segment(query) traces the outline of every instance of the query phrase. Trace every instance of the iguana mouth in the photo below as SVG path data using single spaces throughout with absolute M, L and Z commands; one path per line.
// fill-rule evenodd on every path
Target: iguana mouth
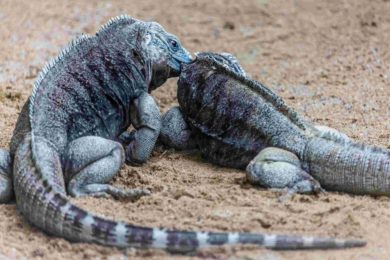
M 187 65 L 191 64 L 195 61 L 190 55 L 191 58 L 190 61 L 183 61 L 174 57 L 173 58 L 168 64 L 170 69 L 170 77 L 175 77 L 179 76 L 182 71 L 186 66 Z
M 174 56 L 172 57 L 180 63 L 184 63 L 188 64 L 194 61 L 194 58 L 193 60 L 192 56 L 186 49 L 182 48 L 179 52 L 173 55 Z
M 176 59 L 174 58 L 172 59 L 168 62 L 168 64 L 169 68 L 171 72 L 170 71 L 170 75 L 177 76 L 180 74 L 182 67 L 182 63 Z

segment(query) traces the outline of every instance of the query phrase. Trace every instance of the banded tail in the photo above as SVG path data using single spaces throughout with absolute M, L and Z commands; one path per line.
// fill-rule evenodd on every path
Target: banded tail
M 366 242 L 359 240 L 342 240 L 331 238 L 324 238 L 266 234 L 235 233 L 199 232 L 168 230 L 135 226 L 126 223 L 113 221 L 92 215 L 88 212 L 72 204 L 67 198 L 61 180 L 55 183 L 48 181 L 48 178 L 61 175 L 60 161 L 57 152 L 52 148 L 47 140 L 36 136 L 32 142 L 30 135 L 19 146 L 15 156 L 14 179 L 17 207 L 30 222 L 50 234 L 78 242 L 91 242 L 107 246 L 149 248 L 160 248 L 172 252 L 186 253 L 194 251 L 199 248 L 216 245 L 233 244 L 254 244 L 273 249 L 322 249 L 356 247 L 364 246 Z
M 309 173 L 320 182 L 322 187 L 328 190 L 332 190 L 357 194 L 380 195 L 390 196 L 390 150 L 377 147 L 339 140 L 334 141 L 321 138 L 313 138 L 308 144 L 305 151 L 303 160 Z

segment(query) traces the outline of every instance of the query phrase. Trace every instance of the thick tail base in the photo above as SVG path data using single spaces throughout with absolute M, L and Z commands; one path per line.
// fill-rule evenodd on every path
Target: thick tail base
M 320 138 L 313 138 L 309 143 L 306 149 L 304 161 L 309 172 L 314 178 L 318 180 L 325 189 L 329 190 L 345 192 L 357 194 L 382 195 L 390 196 L 390 151 L 385 149 L 351 142 L 336 142 Z

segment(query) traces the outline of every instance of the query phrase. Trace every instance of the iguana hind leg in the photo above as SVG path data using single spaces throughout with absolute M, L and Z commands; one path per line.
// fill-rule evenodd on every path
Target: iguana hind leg
M 13 197 L 12 176 L 12 162 L 11 157 L 9 151 L 8 151 L 4 149 L 0 149 L 0 203 L 6 203 L 10 201 Z
M 123 147 L 120 143 L 96 136 L 87 136 L 74 140 L 69 144 L 67 152 L 64 157 L 64 171 L 65 175 L 68 179 L 67 188 L 69 195 L 77 197 L 88 195 L 98 197 L 107 197 L 111 195 L 115 198 L 124 198 L 135 199 L 141 196 L 150 194 L 149 190 L 139 189 L 123 189 L 107 184 L 117 174 L 125 159 Z
M 180 150 L 194 149 L 196 147 L 196 143 L 194 138 L 189 127 L 185 121 L 180 108 L 177 106 L 173 107 L 164 114 L 162 118 L 162 125 L 161 132 L 159 137 L 162 143 L 170 147 Z
M 246 169 L 247 173 L 247 179 L 253 184 L 260 185 L 264 187 L 271 188 L 287 189 L 287 193 L 284 196 L 287 197 L 295 193 L 316 193 L 322 191 L 320 184 L 310 175 L 301 168 L 299 158 L 294 154 L 288 151 L 274 147 L 270 147 L 261 151 L 248 165 Z

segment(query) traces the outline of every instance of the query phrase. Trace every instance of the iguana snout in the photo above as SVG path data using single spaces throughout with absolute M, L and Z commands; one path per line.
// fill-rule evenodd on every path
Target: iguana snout
M 188 51 L 182 46 L 179 40 L 176 36 L 165 31 L 163 27 L 159 24 L 154 22 L 149 22 L 149 29 L 144 37 L 143 46 L 145 52 L 148 56 L 151 62 L 152 68 L 152 73 L 151 90 L 161 86 L 169 77 L 178 77 L 181 71 L 181 63 L 189 63 L 192 61 L 192 57 Z

